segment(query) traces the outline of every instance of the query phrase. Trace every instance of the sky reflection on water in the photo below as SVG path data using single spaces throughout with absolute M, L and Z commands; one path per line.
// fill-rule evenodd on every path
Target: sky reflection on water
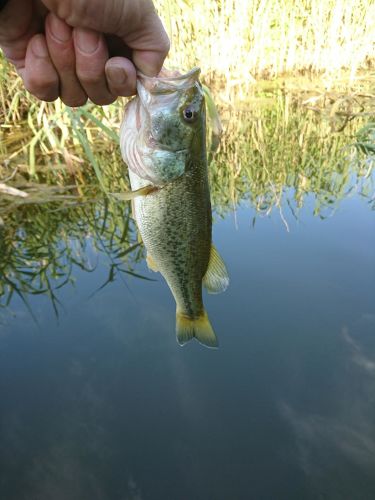
M 57 291 L 59 319 L 46 295 L 29 295 L 29 304 L 39 324 L 34 323 L 20 298 L 15 295 L 9 308 L 2 311 L 0 329 L 0 495 L 7 500 L 68 500 L 247 499 L 369 499 L 375 496 L 375 412 L 373 395 L 375 379 L 375 219 L 367 201 L 356 195 L 343 200 L 332 217 L 323 220 L 312 216 L 315 200 L 308 196 L 296 222 L 286 204 L 282 207 L 290 228 L 288 233 L 277 209 L 268 217 L 257 217 L 253 226 L 254 211 L 245 200 L 235 213 L 228 212 L 224 218 L 215 214 L 214 241 L 228 267 L 232 283 L 225 294 L 205 298 L 206 307 L 221 344 L 219 350 L 211 351 L 193 342 L 181 349 L 174 336 L 174 300 L 160 276 L 149 273 L 141 255 L 131 261 L 131 271 L 157 280 L 149 282 L 126 274 L 98 290 L 108 277 L 111 262 L 110 255 L 100 252 L 93 232 L 86 237 L 85 258 L 95 265 L 90 273 L 73 265 L 74 284 L 67 284 Z

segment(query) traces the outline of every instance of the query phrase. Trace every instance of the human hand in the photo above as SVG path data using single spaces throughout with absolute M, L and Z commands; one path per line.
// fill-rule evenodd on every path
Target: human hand
M 10 0 L 0 12 L 0 46 L 8 60 L 14 64 L 27 89 L 41 100 L 52 101 L 60 97 L 64 103 L 70 106 L 82 106 L 89 97 L 96 104 L 104 105 L 112 102 L 119 96 L 128 96 L 134 94 L 136 89 L 136 68 L 148 76 L 156 76 L 160 70 L 169 49 L 169 41 L 161 22 L 154 9 L 152 0 Z

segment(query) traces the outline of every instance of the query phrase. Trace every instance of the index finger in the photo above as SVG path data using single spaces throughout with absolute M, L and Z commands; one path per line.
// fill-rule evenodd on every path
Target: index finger
M 33 11 L 34 7 L 33 3 L 28 0 L 10 0 L 0 12 L 0 45 L 7 59 L 15 65 L 17 69 L 24 67 L 26 54 L 28 43 L 32 36 L 37 33 L 39 26 L 39 21 L 38 16 L 33 16 Z

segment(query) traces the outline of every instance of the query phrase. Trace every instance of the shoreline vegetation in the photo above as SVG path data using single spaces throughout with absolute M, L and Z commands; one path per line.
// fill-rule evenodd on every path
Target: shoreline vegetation
M 326 174 L 333 176 L 339 165 L 370 162 L 372 170 L 374 161 L 375 97 L 375 0 L 305 0 L 301 2 L 227 0 L 199 2 L 187 0 L 160 0 L 155 4 L 172 39 L 171 53 L 165 64 L 170 67 L 185 68 L 199 65 L 202 69 L 202 80 L 210 87 L 218 106 L 225 130 L 219 150 L 212 158 L 210 169 L 213 186 L 213 199 L 234 206 L 243 191 L 252 190 L 250 197 L 260 211 L 266 200 L 279 203 L 283 184 L 294 187 L 297 193 L 317 189 L 311 176 L 318 171 L 320 182 Z M 120 99 L 110 106 L 100 107 L 90 103 L 79 109 L 68 108 L 59 101 L 52 103 L 41 103 L 28 94 L 14 71 L 0 54 L 0 218 L 3 209 L 29 203 L 41 203 L 60 196 L 65 200 L 90 193 L 89 196 L 127 189 L 126 169 L 120 157 L 118 142 L 118 130 L 126 100 Z
M 171 38 L 170 62 L 178 68 L 185 67 L 187 63 L 201 66 L 203 73 L 209 81 L 215 82 L 219 79 L 223 86 L 246 90 L 258 80 L 271 79 L 289 75 L 322 76 L 327 87 L 332 87 L 336 79 L 347 78 L 352 82 L 361 70 L 374 70 L 375 56 L 375 0 L 302 0 L 298 2 L 289 0 L 208 0 L 204 1 L 180 0 L 157 0 L 156 5 Z

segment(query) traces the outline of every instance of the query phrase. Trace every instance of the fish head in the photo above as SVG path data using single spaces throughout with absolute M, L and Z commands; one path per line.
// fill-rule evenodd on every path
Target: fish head
M 199 79 L 200 68 L 195 68 L 184 75 L 163 70 L 158 77 L 148 77 L 138 73 L 137 84 L 138 97 L 133 105 L 135 117 L 134 123 L 137 131 L 136 147 L 137 151 L 127 163 L 133 171 L 132 164 L 136 168 L 138 176 L 148 179 L 157 186 L 172 181 L 185 173 L 189 157 L 204 154 L 205 134 L 205 112 L 204 95 Z M 138 165 L 133 161 L 138 160 Z

